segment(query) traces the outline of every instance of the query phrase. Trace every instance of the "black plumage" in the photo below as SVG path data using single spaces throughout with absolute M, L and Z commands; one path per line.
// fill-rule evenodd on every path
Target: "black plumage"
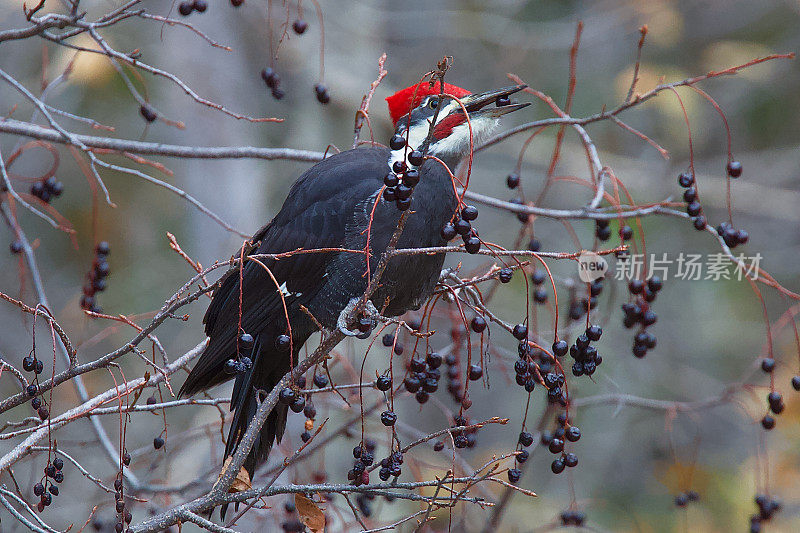
M 279 259 L 247 260 L 241 272 L 236 268 L 227 273 L 208 308 L 204 320 L 209 343 L 181 389 L 180 395 L 191 395 L 232 378 L 225 370 L 226 361 L 237 356 L 237 338 L 244 332 L 254 337 L 253 354 L 245 353 L 241 342 L 238 347 L 240 356 L 251 356 L 253 363 L 251 370 L 237 373 L 231 405 L 235 413 L 227 443 L 226 456 L 231 455 L 256 411 L 256 390 L 270 391 L 289 369 L 303 344 L 317 328 L 299 306 L 304 305 L 320 323 L 329 328 L 335 327 L 340 313 L 352 298 L 362 295 L 367 285 L 365 253 L 327 252 L 323 253 L 302 253 Z M 282 208 L 272 221 L 256 233 L 252 240 L 255 244 L 248 254 L 273 254 L 301 249 L 339 248 L 365 250 L 370 214 L 374 211 L 369 237 L 371 270 L 373 274 L 402 214 L 393 203 L 379 197 L 384 177 L 389 171 L 390 150 L 374 147 L 351 150 L 331 156 L 307 170 L 292 187 Z M 398 244 L 399 248 L 442 246 L 441 228 L 456 211 L 456 199 L 449 173 L 438 163 L 429 159 L 420 168 L 421 181 L 412 197 L 411 211 Z M 432 292 L 444 261 L 444 254 L 399 256 L 390 261 L 372 300 L 376 307 L 393 316 L 418 308 Z M 287 405 L 278 405 L 270 415 L 244 466 L 252 474 L 257 464 L 266 459 L 273 442 L 280 441 L 286 425 Z M 276 347 L 277 336 L 290 333 L 281 297 L 282 289 L 287 307 L 293 351 Z M 238 324 L 241 304 L 241 330 Z

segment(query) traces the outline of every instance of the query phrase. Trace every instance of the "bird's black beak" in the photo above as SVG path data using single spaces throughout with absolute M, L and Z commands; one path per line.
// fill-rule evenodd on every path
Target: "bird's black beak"
M 482 93 L 466 95 L 460 99 L 462 103 L 471 117 L 485 116 L 496 118 L 508 113 L 527 107 L 531 103 L 512 103 L 510 96 L 511 95 L 525 89 L 528 85 L 519 85 L 490 91 Z M 492 107 L 487 107 L 492 103 L 496 104 Z

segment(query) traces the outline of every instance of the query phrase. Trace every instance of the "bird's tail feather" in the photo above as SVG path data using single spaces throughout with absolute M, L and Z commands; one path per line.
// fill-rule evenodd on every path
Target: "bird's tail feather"
M 262 349 L 260 336 L 256 336 L 252 371 L 237 374 L 231 399 L 231 408 L 235 413 L 228 434 L 225 452 L 225 459 L 234 454 L 251 421 L 255 416 L 260 401 L 257 397 L 259 391 L 270 392 L 289 369 L 289 358 L 287 353 L 276 353 Z M 266 460 L 274 443 L 279 443 L 285 431 L 288 409 L 286 405 L 277 404 L 261 429 L 250 452 L 242 465 L 252 479 L 257 465 Z M 227 507 L 225 504 L 221 509 L 221 516 L 224 517 Z M 262 364 L 265 360 L 273 362 L 272 365 Z

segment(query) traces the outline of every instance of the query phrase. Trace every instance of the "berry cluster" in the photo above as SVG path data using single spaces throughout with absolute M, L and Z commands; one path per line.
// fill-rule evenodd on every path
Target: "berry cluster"
M 680 493 L 675 496 L 674 500 L 674 504 L 678 507 L 684 507 L 690 502 L 694 502 L 698 501 L 700 497 L 698 493 L 693 490 L 688 490 L 690 491 Z
M 548 403 L 554 404 L 557 403 L 562 406 L 566 406 L 567 402 L 566 394 L 564 389 L 565 381 L 565 376 L 557 370 L 545 373 L 543 377 L 543 383 L 547 390 L 547 397 Z M 541 365 L 540 367 L 540 375 L 541 373 Z
M 537 381 L 542 382 L 541 376 L 549 374 L 552 367 L 550 355 L 539 349 L 532 349 L 527 340 L 528 329 L 524 324 L 518 324 L 513 328 L 512 333 L 520 342 L 518 348 L 518 354 L 519 358 L 514 365 L 516 382 L 519 386 L 524 388 L 528 393 L 532 392 L 535 388 Z
M 261 76 L 265 83 L 271 90 L 272 96 L 277 100 L 284 98 L 285 93 L 280 87 L 281 79 L 277 72 L 271 67 L 267 67 L 261 71 Z
M 767 396 L 767 400 L 769 409 L 773 414 L 778 415 L 784 411 L 785 405 L 782 396 L 779 392 L 772 390 Z M 768 413 L 761 420 L 762 427 L 767 430 L 771 430 L 775 427 L 776 421 L 774 417 Z
M 300 434 L 300 440 L 307 442 L 311 440 L 311 430 L 314 429 L 314 421 L 317 417 L 317 409 L 311 399 L 310 394 L 303 407 L 303 414 L 306 418 L 306 422 L 304 428 L 303 433 Z M 314 384 L 320 388 L 328 386 L 328 378 L 323 374 L 316 374 L 314 377 Z M 303 390 L 306 386 L 306 380 L 305 376 L 301 376 L 295 380 L 295 384 Z
M 45 203 L 49 203 L 54 198 L 59 196 L 63 193 L 64 187 L 63 183 L 57 180 L 56 176 L 51 176 L 45 180 L 37 181 L 33 183 L 30 189 L 30 194 L 38 198 Z
M 755 502 L 758 508 L 758 513 L 751 516 L 750 519 L 750 533 L 760 533 L 762 523 L 770 520 L 776 512 L 780 511 L 782 507 L 781 501 L 776 498 L 772 498 L 764 494 L 760 494 L 755 496 Z
M 533 295 L 534 301 L 539 304 L 543 304 L 547 302 L 548 294 L 547 290 L 543 285 L 548 278 L 544 269 L 535 269 L 530 275 L 530 281 L 535 287 Z
M 472 227 L 471 222 L 478 217 L 478 210 L 473 206 L 464 206 L 460 212 L 458 218 L 455 223 L 449 222 L 444 225 L 441 231 L 442 238 L 446 241 L 450 241 L 457 235 L 461 235 L 466 251 L 471 254 L 475 254 L 479 251 L 481 243 L 477 230 Z
M 561 413 L 556 417 L 557 427 L 553 433 L 543 432 L 541 438 L 541 444 L 547 447 L 551 453 L 559 455 L 551 464 L 552 473 L 559 474 L 567 467 L 575 467 L 578 463 L 578 458 L 576 454 L 571 452 L 565 452 L 565 441 L 576 443 L 581 438 L 581 432 L 578 427 L 570 424 L 566 413 Z
M 584 525 L 586 518 L 585 513 L 575 510 L 565 510 L 560 515 L 561 525 L 566 526 L 572 525 L 580 527 Z
M 376 444 L 372 439 L 365 439 L 364 442 L 356 446 L 353 450 L 354 461 L 352 469 L 348 471 L 347 478 L 356 486 L 369 483 L 369 472 L 366 468 L 370 466 L 374 463 L 374 455 Z
M 97 313 L 101 312 L 100 307 L 96 304 L 95 293 L 104 291 L 107 287 L 106 279 L 110 272 L 110 268 L 107 259 L 110 249 L 109 244 L 102 240 L 95 248 L 95 257 L 93 261 L 92 269 L 87 275 L 88 282 L 83 288 L 83 295 L 80 302 L 80 308 Z
M 609 226 L 609 219 L 599 219 L 595 221 L 595 235 L 599 241 L 605 242 L 611 238 L 611 230 Z M 620 228 L 618 232 L 620 239 L 624 242 L 630 240 L 633 236 L 633 231 L 631 227 L 627 225 L 620 225 Z
M 688 172 L 683 172 L 678 177 L 678 184 L 685 189 L 683 196 L 686 206 L 687 213 L 692 219 L 694 226 L 697 230 L 701 230 L 705 229 L 707 222 L 706 217 L 702 214 L 703 211 L 695 184 L 695 178 L 693 174 Z
M 30 383 L 26 388 L 26 393 L 31 399 L 31 405 L 33 409 L 37 411 L 39 418 L 44 421 L 49 417 L 49 411 L 44 402 L 43 397 L 38 396 L 39 388 L 37 384 L 38 377 L 43 371 L 43 362 L 37 358 L 33 351 L 29 355 L 23 358 L 22 367 L 27 372 L 34 372 L 34 382 Z
M 447 372 L 448 381 L 447 390 L 454 402 L 459 403 L 467 400 L 464 395 L 464 390 L 461 382 L 460 363 L 460 357 L 454 353 L 450 353 L 444 357 L 444 361 L 447 368 Z M 435 352 L 430 355 L 437 355 Z
M 288 406 L 292 412 L 297 413 L 303 412 L 306 407 L 306 401 L 305 397 L 292 387 L 284 387 L 279 393 L 279 402 L 284 405 Z M 295 387 L 298 387 L 297 383 L 295 383 Z M 314 409 L 313 414 L 316 414 Z
M 279 74 L 271 67 L 267 67 L 261 71 L 261 76 L 265 83 L 271 90 L 271 94 L 276 100 L 280 100 L 285 96 L 285 92 L 280 87 L 281 80 Z M 325 104 L 330 103 L 330 93 L 328 88 L 322 83 L 318 83 L 314 87 L 316 98 L 320 103 Z M 298 20 L 294 23 L 297 24 Z
M 253 367 L 252 358 L 254 347 L 254 340 L 253 336 L 247 333 L 243 333 L 239 336 L 238 343 L 238 353 L 236 358 L 229 359 L 225 362 L 224 369 L 225 373 L 232 375 L 249 371 Z
M 519 445 L 517 454 L 515 457 L 515 462 L 520 464 L 524 463 L 529 459 L 530 455 L 526 448 L 532 445 L 534 440 L 533 436 L 528 432 L 523 429 L 520 433 L 518 440 Z M 522 473 L 521 469 L 517 468 L 515 464 L 515 468 L 509 469 L 508 474 L 508 478 L 511 483 L 516 483 L 520 480 Z
M 646 283 L 638 279 L 631 280 L 628 285 L 629 293 L 635 297 L 635 301 L 626 303 L 621 306 L 625 316 L 622 324 L 628 329 L 640 323 L 640 328 L 634 338 L 634 344 L 632 350 L 633 355 L 638 358 L 643 358 L 649 350 L 655 348 L 657 340 L 655 336 L 646 330 L 657 321 L 657 314 L 649 307 L 656 298 L 658 293 L 663 287 L 663 282 L 659 276 L 652 276 Z
M 395 161 L 392 165 L 392 170 L 384 178 L 384 186 L 383 199 L 388 202 L 395 202 L 398 210 L 403 211 L 409 209 L 414 188 L 420 181 L 419 167 L 424 163 L 424 154 L 418 150 L 412 150 L 404 160 Z M 395 151 L 403 149 L 406 145 L 406 138 L 399 134 L 395 134 L 390 140 L 390 148 Z
M 200 13 L 205 12 L 208 6 L 207 2 L 204 0 L 195 0 L 191 1 L 183 1 L 178 5 L 178 9 L 179 13 L 183 16 L 189 16 L 194 10 Z
M 402 473 L 401 465 L 403 464 L 403 454 L 399 451 L 395 451 L 389 456 L 382 459 L 380 463 L 379 478 L 383 481 L 387 481 L 390 477 L 394 477 L 395 481 Z
M 472 448 L 475 446 L 476 442 L 478 427 L 473 427 L 464 430 L 460 429 L 451 430 L 454 437 L 454 443 L 455 447 L 460 449 L 467 448 Z M 470 425 L 469 418 L 459 415 L 454 417 L 452 428 L 456 428 Z
M 570 355 L 575 361 L 572 366 L 572 374 L 577 377 L 584 375 L 591 376 L 596 370 L 603 360 L 602 356 L 598 354 L 596 347 L 591 345 L 591 342 L 595 342 L 599 340 L 602 334 L 602 328 L 596 325 L 592 325 L 587 328 L 585 332 L 577 337 L 574 344 L 570 348 Z
M 722 222 L 716 227 L 717 233 L 721 236 L 728 247 L 732 249 L 742 244 L 746 244 L 749 240 L 749 235 L 747 231 L 742 229 L 736 230 L 738 229 L 733 228 L 731 224 L 727 222 Z
M 416 402 L 423 404 L 427 402 L 430 394 L 436 392 L 441 376 L 441 372 L 439 368 L 445 358 L 435 352 L 431 352 L 423 359 L 414 356 L 407 364 L 407 368 L 408 372 L 403 383 L 406 390 L 410 393 L 415 394 Z M 448 365 L 448 376 L 451 380 L 451 385 L 454 381 L 460 392 L 460 384 L 458 380 L 460 373 L 456 365 L 457 361 L 453 358 L 454 365 Z M 382 420 L 385 425 L 391 425 L 386 423 L 382 415 Z M 397 345 L 395 345 L 395 353 L 397 353 Z M 384 337 L 384 345 L 386 342 L 386 337 Z M 393 339 L 392 335 L 387 336 Z M 448 360 L 452 356 L 448 355 Z
M 118 516 L 117 521 L 114 528 L 116 533 L 121 533 L 125 527 L 124 524 L 130 524 L 132 520 L 132 515 L 130 510 L 126 509 L 126 505 L 124 499 L 122 478 L 121 475 L 114 480 L 115 495 L 115 510 Z
M 59 495 L 59 487 L 56 485 L 64 482 L 64 475 L 62 470 L 64 466 L 64 461 L 57 457 L 44 468 L 44 476 L 42 480 L 34 485 L 33 489 L 34 495 L 41 497 L 36 507 L 40 513 L 43 512 L 44 508 L 52 504 L 52 497 Z
M 595 223 L 595 235 L 599 241 L 604 242 L 610 239 L 611 233 L 608 219 L 598 219 Z

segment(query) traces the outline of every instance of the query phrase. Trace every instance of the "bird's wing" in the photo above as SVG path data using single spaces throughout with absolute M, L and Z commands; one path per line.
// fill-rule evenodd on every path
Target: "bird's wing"
M 288 332 L 284 302 L 291 310 L 308 303 L 323 284 L 327 267 L 338 252 L 295 253 L 286 258 L 247 260 L 240 272 L 238 267 L 228 272 L 214 295 L 204 318 L 206 334 L 211 338 L 209 344 L 184 385 L 183 393 L 191 394 L 231 378 L 222 373 L 224 362 L 235 354 L 240 321 L 242 331 L 253 334 L 260 333 L 273 338 L 261 342 L 274 342 L 274 336 Z M 388 150 L 370 148 L 342 152 L 319 163 L 302 175 L 293 186 L 281 210 L 272 221 L 254 235 L 260 242 L 249 255 L 291 252 L 299 249 L 306 250 L 342 247 L 348 223 L 358 202 L 371 195 L 382 184 L 382 171 L 387 170 Z

